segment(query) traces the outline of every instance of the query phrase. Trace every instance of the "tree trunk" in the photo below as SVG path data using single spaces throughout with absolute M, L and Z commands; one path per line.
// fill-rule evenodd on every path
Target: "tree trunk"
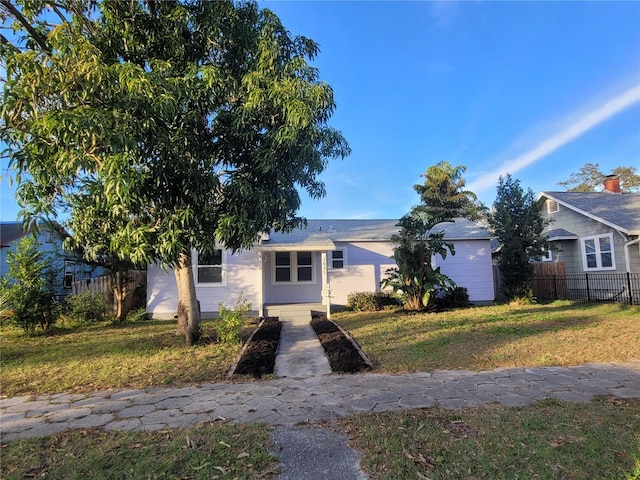
M 184 254 L 180 254 L 179 262 L 175 269 L 175 273 L 178 290 L 178 331 L 185 336 L 186 344 L 191 345 L 197 343 L 200 337 L 200 314 L 198 302 L 196 296 L 195 283 L 192 270 L 192 264 L 190 255 Z
M 113 291 L 114 289 L 114 296 L 116 303 L 116 307 L 117 311 L 116 316 L 119 321 L 123 321 L 125 316 L 128 312 L 124 312 L 123 308 L 123 304 L 128 295 L 127 289 L 128 285 L 127 272 L 117 271 L 112 276 L 112 280 L 114 283 Z

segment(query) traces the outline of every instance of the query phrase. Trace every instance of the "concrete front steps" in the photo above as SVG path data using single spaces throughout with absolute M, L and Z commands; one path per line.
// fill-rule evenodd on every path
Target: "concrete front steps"
M 285 305 L 279 306 L 277 315 L 282 323 L 282 327 L 279 345 L 275 363 L 275 374 L 279 377 L 302 378 L 330 374 L 331 370 L 328 360 L 318 338 L 310 325 L 311 319 L 311 310 L 307 307 Z M 275 316 L 269 310 L 268 316 Z

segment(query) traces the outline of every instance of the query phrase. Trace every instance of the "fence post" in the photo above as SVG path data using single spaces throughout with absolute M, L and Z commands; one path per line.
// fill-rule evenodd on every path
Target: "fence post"
M 589 303 L 591 302 L 590 291 L 589 280 L 588 273 L 585 273 L 586 284 L 587 294 L 587 299 Z
M 557 285 L 556 279 L 556 275 L 554 272 L 553 279 L 554 295 L 554 299 L 557 300 L 558 300 Z
M 629 305 L 634 305 L 633 300 L 632 287 L 631 283 L 631 279 L 630 272 L 626 272 L 627 284 L 629 299 Z

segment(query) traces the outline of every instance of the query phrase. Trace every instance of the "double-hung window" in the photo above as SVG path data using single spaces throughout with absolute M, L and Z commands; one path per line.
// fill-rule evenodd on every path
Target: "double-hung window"
M 615 261 L 613 247 L 613 234 L 606 234 L 597 236 L 582 238 L 583 258 L 583 263 L 585 271 L 592 270 L 610 270 L 615 269 Z
M 330 251 L 331 258 L 331 262 L 330 264 L 332 269 L 336 270 L 337 269 L 342 269 L 346 268 L 346 257 L 345 250 L 341 249 Z
M 274 252 L 274 266 L 273 283 L 314 283 L 314 276 L 313 253 L 306 251 L 301 252 Z
M 196 276 L 197 283 L 201 285 L 220 285 L 224 283 L 224 257 L 222 249 L 216 249 L 208 254 L 204 254 L 198 253 L 197 257 Z

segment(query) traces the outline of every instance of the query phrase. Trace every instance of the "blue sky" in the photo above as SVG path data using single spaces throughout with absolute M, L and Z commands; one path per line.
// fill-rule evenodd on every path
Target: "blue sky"
M 640 167 L 640 2 L 419 2 L 267 1 L 260 4 L 274 11 L 291 33 L 308 36 L 320 44 L 321 52 L 313 63 L 320 69 L 321 78 L 333 87 L 337 108 L 330 124 L 341 131 L 353 148 L 350 158 L 332 161 L 320 178 L 326 183 L 327 197 L 319 201 L 303 198 L 302 215 L 308 218 L 400 218 L 419 200 L 412 187 L 429 166 L 442 160 L 467 167 L 467 185 L 486 205 L 494 201 L 498 175 L 509 172 L 534 192 L 560 189 L 556 184 L 588 162 L 598 163 L 605 173 L 620 165 Z M 7 181 L 2 179 L 2 220 L 15 219 L 16 210 Z

